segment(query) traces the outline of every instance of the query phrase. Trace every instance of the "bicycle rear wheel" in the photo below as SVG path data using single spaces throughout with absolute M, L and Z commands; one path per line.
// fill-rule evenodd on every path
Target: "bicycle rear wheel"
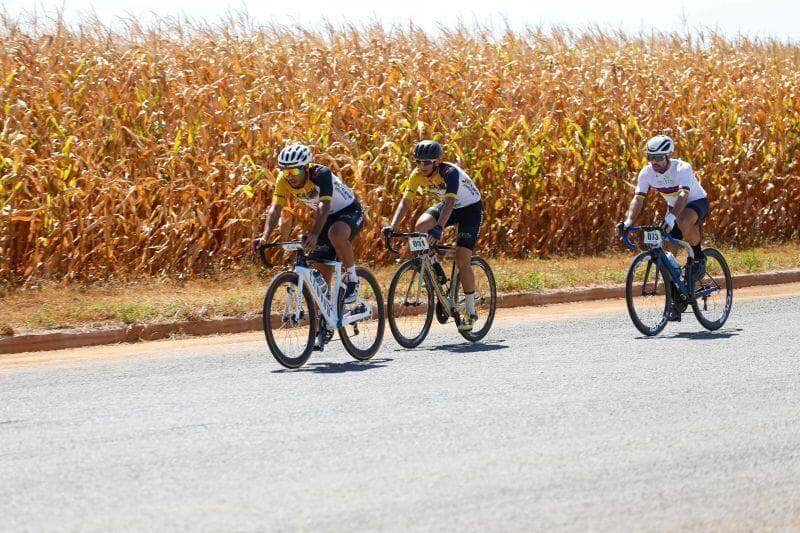
M 470 260 L 475 280 L 475 306 L 478 317 L 471 331 L 458 331 L 467 341 L 476 342 L 482 339 L 490 330 L 495 316 L 497 300 L 496 283 L 492 270 L 488 263 L 480 257 L 475 256 Z M 463 288 L 460 283 L 460 277 L 457 273 L 453 282 L 456 288 L 456 299 L 459 303 L 458 308 L 460 315 L 465 312 Z
M 654 336 L 661 332 L 667 324 L 671 302 L 671 291 L 667 290 L 670 282 L 664 271 L 659 268 L 651 252 L 647 251 L 641 253 L 634 258 L 628 272 L 625 288 L 627 308 L 631 319 L 636 328 L 645 335 Z
M 695 285 L 695 298 L 692 302 L 693 311 L 697 319 L 703 327 L 712 331 L 720 328 L 727 320 L 731 312 L 733 300 L 733 283 L 730 271 L 722 253 L 713 248 L 706 248 L 703 252 L 707 259 L 705 273 Z
M 349 304 L 344 304 L 344 290 L 341 290 L 338 299 L 338 306 L 339 314 L 343 321 L 348 317 L 368 313 L 368 315 L 358 321 L 343 325 L 338 330 L 342 343 L 347 352 L 358 360 L 364 361 L 373 357 L 380 347 L 383 339 L 385 328 L 385 309 L 379 284 L 373 274 L 365 268 L 357 267 L 356 272 L 360 283 L 360 287 L 356 302 Z
M 413 348 L 419 345 L 426 337 L 432 324 L 434 309 L 434 302 L 433 283 L 428 273 L 421 269 L 421 263 L 420 259 L 408 260 L 401 265 L 391 281 L 387 297 L 387 312 L 390 329 L 395 340 L 402 346 L 406 348 Z
M 294 272 L 282 272 L 273 279 L 266 291 L 263 308 L 263 326 L 268 346 L 275 359 L 286 368 L 297 368 L 305 364 L 311 355 L 316 328 L 316 319 L 311 297 L 307 287 L 304 287 L 301 297 L 297 299 L 298 283 L 298 275 Z

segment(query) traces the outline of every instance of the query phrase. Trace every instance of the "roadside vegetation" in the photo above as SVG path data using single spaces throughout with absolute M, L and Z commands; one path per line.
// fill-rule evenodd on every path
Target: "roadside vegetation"
M 435 137 L 444 143 L 447 157 L 467 169 L 483 192 L 487 216 L 480 249 L 485 256 L 523 259 L 600 254 L 615 250 L 609 231 L 625 210 L 642 157 L 642 142 L 659 131 L 676 137 L 679 154 L 696 168 L 714 206 L 705 234 L 726 245 L 746 246 L 797 241 L 800 224 L 800 45 L 767 40 L 727 39 L 712 33 L 626 35 L 599 31 L 538 30 L 498 33 L 481 27 L 444 31 L 435 38 L 414 27 L 333 27 L 318 31 L 289 27 L 251 27 L 246 21 L 203 25 L 169 19 L 144 28 L 132 20 L 115 31 L 92 21 L 75 28 L 58 21 L 29 25 L 5 18 L 0 25 L 0 278 L 9 286 L 37 286 L 44 282 L 90 283 L 124 280 L 157 286 L 161 278 L 203 281 L 215 272 L 245 269 L 251 238 L 262 223 L 275 179 L 274 157 L 287 139 L 311 143 L 318 157 L 353 186 L 367 211 L 368 224 L 356 242 L 357 254 L 385 264 L 391 259 L 380 246 L 378 229 L 396 204 L 400 181 L 411 171 L 410 149 L 420 137 Z M 507 288 L 556 286 L 577 275 L 546 270 L 506 277 Z M 95 316 L 134 319 L 184 311 L 143 303 L 139 309 L 104 307 Z M 307 223 L 309 213 L 287 209 L 283 232 Z M 616 264 L 588 280 L 617 281 L 620 270 Z M 208 313 L 237 307 L 223 298 Z M 644 219 L 655 216 L 652 200 Z

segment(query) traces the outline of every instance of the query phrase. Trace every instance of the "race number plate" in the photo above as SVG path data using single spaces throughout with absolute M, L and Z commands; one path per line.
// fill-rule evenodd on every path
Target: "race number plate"
M 298 243 L 291 243 L 287 244 L 283 244 L 282 247 L 285 251 L 291 251 L 302 250 L 302 246 Z
M 409 247 L 412 252 L 418 251 L 425 250 L 429 249 L 429 246 L 427 238 L 423 236 L 417 237 L 409 237 Z
M 658 246 L 662 244 L 662 240 L 660 231 L 656 230 L 649 231 L 644 231 L 644 243 L 649 245 Z

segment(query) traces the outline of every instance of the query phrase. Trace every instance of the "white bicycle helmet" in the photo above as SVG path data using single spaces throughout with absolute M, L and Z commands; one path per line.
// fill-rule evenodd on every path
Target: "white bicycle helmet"
M 669 136 L 663 135 L 657 135 L 646 142 L 646 155 L 668 155 L 674 152 L 675 146 L 674 141 Z
M 313 158 L 310 150 L 307 146 L 300 143 L 295 143 L 283 148 L 279 154 L 278 161 L 279 166 L 287 168 L 293 168 L 305 166 L 311 162 Z

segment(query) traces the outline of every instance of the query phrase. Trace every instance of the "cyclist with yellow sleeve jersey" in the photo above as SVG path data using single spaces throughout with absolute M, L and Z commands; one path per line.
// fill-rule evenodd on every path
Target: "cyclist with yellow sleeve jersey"
M 424 140 L 416 144 L 413 152 L 417 167 L 410 175 L 404 186 L 404 195 L 397 207 L 391 225 L 382 229 L 384 235 L 395 231 L 404 217 L 412 200 L 418 197 L 420 189 L 426 189 L 443 199 L 423 213 L 416 222 L 415 230 L 419 232 L 427 232 L 431 242 L 435 243 L 442 236 L 443 228 L 458 224 L 458 233 L 455 254 L 455 258 L 466 300 L 466 311 L 458 328 L 464 331 L 470 331 L 478 317 L 475 307 L 475 279 L 470 261 L 478 238 L 483 219 L 483 210 L 480 193 L 471 178 L 460 168 L 452 163 L 442 162 L 443 149 L 437 141 Z
M 355 269 L 355 258 L 351 241 L 363 226 L 364 220 L 363 210 L 352 190 L 327 167 L 311 163 L 312 155 L 307 146 L 296 143 L 283 149 L 279 155 L 278 164 L 282 172 L 278 178 L 262 236 L 256 240 L 256 245 L 266 242 L 273 229 L 279 224 L 281 209 L 291 195 L 314 210 L 316 215 L 312 228 L 304 237 L 304 249 L 310 260 L 317 262 L 336 260 L 337 255 L 342 260 L 346 290 L 344 298 L 346 304 L 354 302 L 358 291 L 358 280 Z M 330 278 L 330 269 L 323 265 L 318 266 L 326 278 Z

